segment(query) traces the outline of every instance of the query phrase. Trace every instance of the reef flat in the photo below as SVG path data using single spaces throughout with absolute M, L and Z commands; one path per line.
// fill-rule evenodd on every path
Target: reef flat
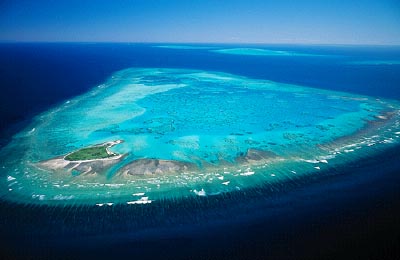
M 275 50 L 260 48 L 227 48 L 225 49 L 210 50 L 213 52 L 224 54 L 236 55 L 240 55 L 261 56 L 286 56 L 313 57 L 324 57 L 328 55 L 322 55 L 307 53 L 298 52 L 294 51 Z
M 2 177 L 0 184 L 4 198 L 26 203 L 112 205 L 116 203 L 135 204 L 148 204 L 156 200 L 173 199 L 194 196 L 210 196 L 262 186 L 275 185 L 289 180 L 305 182 L 308 178 L 316 178 L 323 173 L 373 155 L 400 144 L 400 104 L 396 101 L 250 78 L 219 72 L 179 69 L 141 68 L 129 68 L 115 73 L 103 84 L 36 117 L 27 129 L 14 136 L 12 142 L 0 151 L 0 173 Z

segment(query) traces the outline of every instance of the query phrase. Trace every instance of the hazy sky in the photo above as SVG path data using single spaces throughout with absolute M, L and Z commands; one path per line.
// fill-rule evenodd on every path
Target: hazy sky
M 264 0 L 196 0 L 136 0 L 128 1 L 42 0 L 34 1 L 2 0 L 0 4 L 0 41 L 73 41 L 86 42 L 90 41 L 125 42 L 202 42 L 273 43 L 357 44 L 393 44 L 400 45 L 400 0 L 307 0 L 278 0 L 274 1 Z

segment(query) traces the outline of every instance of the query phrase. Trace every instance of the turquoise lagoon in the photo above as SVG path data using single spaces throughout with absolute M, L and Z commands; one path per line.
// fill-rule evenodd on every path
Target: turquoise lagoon
M 288 181 L 304 180 L 326 174 L 331 170 L 371 155 L 398 144 L 400 135 L 400 103 L 394 101 L 250 78 L 218 72 L 180 69 L 146 68 L 129 68 L 115 73 L 103 84 L 36 117 L 28 128 L 15 136 L 11 142 L 0 151 L 3 198 L 26 203 L 96 204 L 100 206 L 112 205 L 116 203 L 146 204 L 156 200 L 215 195 Z M 79 149 L 117 140 L 124 141 L 109 148 L 121 157 L 101 162 L 99 166 L 92 162 L 73 162 L 62 159 L 65 155 Z M 147 170 L 150 161 L 154 170 L 160 162 L 189 166 L 166 172 Z M 136 174 L 126 174 L 127 167 L 134 170 Z M 85 170 L 80 170 L 79 163 L 87 164 Z M 135 162 L 144 162 L 135 170 Z

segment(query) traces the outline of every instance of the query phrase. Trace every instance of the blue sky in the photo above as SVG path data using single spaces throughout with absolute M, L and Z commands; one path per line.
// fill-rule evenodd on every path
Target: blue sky
M 55 41 L 102 42 L 186 42 L 255 43 L 324 44 L 377 44 L 400 45 L 400 0 L 349 0 L 345 1 L 335 0 L 292 0 L 261 1 L 241 0 L 143 0 L 121 1 L 50 0 L 30 1 L 7 0 L 0 3 L 0 41 Z

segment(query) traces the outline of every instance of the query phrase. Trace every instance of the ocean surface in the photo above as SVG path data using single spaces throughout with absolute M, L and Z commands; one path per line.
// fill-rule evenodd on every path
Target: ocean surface
M 287 126 L 289 122 L 307 125 L 315 124 L 317 119 L 326 116 L 334 130 L 328 129 L 317 139 L 300 139 L 306 146 L 329 141 L 354 133 L 363 126 L 363 121 L 384 115 L 388 107 L 396 111 L 400 96 L 400 49 L 395 47 L 351 46 L 218 45 L 124 44 L 90 44 L 2 43 L 0 47 L 0 74 L 1 78 L 0 113 L 0 144 L 4 151 L 14 146 L 19 132 L 37 131 L 35 139 L 29 139 L 29 148 L 43 155 L 36 160 L 50 159 L 71 150 L 50 145 L 41 149 L 33 144 L 49 137 L 40 133 L 40 129 L 64 129 L 63 123 L 70 126 L 67 135 L 77 139 L 85 134 L 75 124 L 78 116 L 67 111 L 58 114 L 63 121 L 43 121 L 52 127 L 29 128 L 38 117 L 46 118 L 50 113 L 84 100 L 86 95 L 111 79 L 123 75 L 138 75 L 150 82 L 158 81 L 165 85 L 176 75 L 190 75 L 190 82 L 182 76 L 181 83 L 191 85 L 193 89 L 181 88 L 169 89 L 165 92 L 180 98 L 175 100 L 166 95 L 151 95 L 136 103 L 143 107 L 154 107 L 152 114 L 173 113 L 183 102 L 188 109 L 174 124 L 181 130 L 180 135 L 191 137 L 180 141 L 188 154 L 193 154 L 193 136 L 188 135 L 196 129 L 202 135 L 210 135 L 201 142 L 197 142 L 201 149 L 197 157 L 202 157 L 215 136 L 223 136 L 230 115 L 232 133 L 227 134 L 240 137 L 238 147 L 249 150 L 249 140 L 254 143 L 264 139 L 256 134 L 261 130 L 253 126 L 250 139 L 240 140 L 243 129 L 235 128 L 235 120 L 244 118 L 247 125 L 276 119 L 250 107 L 268 98 L 278 101 L 271 116 L 284 109 L 292 114 L 299 108 L 313 116 L 306 116 L 297 122 L 295 118 L 288 116 L 275 123 Z M 225 182 L 223 190 L 208 189 L 212 196 L 204 196 L 209 191 L 196 183 L 193 197 L 179 191 L 180 196 L 159 196 L 153 204 L 128 206 L 124 203 L 101 207 L 64 201 L 68 196 L 58 196 L 56 204 L 33 203 L 2 191 L 1 214 L 1 239 L 5 248 L 2 254 L 20 257 L 58 257 L 131 255 L 149 259 L 165 255 L 172 259 L 271 258 L 347 257 L 394 258 L 399 247 L 400 151 L 396 140 L 398 131 L 395 121 L 372 129 L 378 129 L 383 139 L 372 143 L 367 141 L 366 146 L 382 143 L 339 163 L 329 162 L 334 166 L 324 168 L 323 164 L 304 177 L 295 179 L 277 176 L 280 181 L 269 182 L 264 178 L 237 180 L 217 179 Z M 164 126 L 172 124 L 164 118 L 149 125 L 163 134 L 156 139 L 167 145 L 158 151 L 150 149 L 136 150 L 135 153 L 163 159 L 182 159 L 182 155 L 169 158 L 163 152 L 168 151 L 168 132 Z M 110 141 L 101 135 L 117 132 L 103 127 L 84 142 L 74 141 L 76 147 L 95 144 L 95 140 Z M 239 89 L 230 100 L 243 100 L 244 106 L 229 107 L 229 103 L 213 103 L 216 99 L 224 101 L 227 88 Z M 189 118 L 201 118 L 201 113 L 194 108 L 203 105 L 221 111 L 210 122 L 208 117 L 197 121 Z M 298 104 L 282 105 L 290 99 L 293 93 L 309 95 L 307 105 Z M 354 123 L 354 129 L 341 125 L 344 119 L 333 121 L 344 112 L 357 111 L 358 106 L 364 109 L 346 119 Z M 116 93 L 114 88 L 110 88 L 88 107 L 94 110 L 103 107 L 102 101 Z M 132 122 L 118 125 L 119 136 L 130 138 Z M 275 148 L 276 143 L 288 145 L 284 139 L 275 138 L 275 144 L 269 144 L 269 149 L 278 154 L 289 154 L 286 150 Z M 12 182 L 15 174 L 3 170 L 1 178 Z M 79 126 L 88 129 L 95 124 L 86 117 Z M 226 151 L 222 156 L 225 161 L 234 161 L 235 154 Z M 207 123 L 222 126 L 209 130 L 200 128 Z M 308 134 L 315 137 L 320 132 L 306 127 Z M 123 153 L 129 148 L 116 146 L 113 151 Z M 191 99 L 193 91 L 206 100 Z M 321 104 L 333 108 L 326 113 L 320 108 Z M 207 154 L 208 162 L 219 159 L 212 154 Z M 167 73 L 161 78 L 150 78 L 155 73 Z M 113 111 L 114 115 L 102 121 L 108 122 L 121 112 Z M 199 83 L 204 78 L 214 80 L 204 85 Z M 33 193 L 35 201 L 40 201 L 40 193 Z M 14 157 L 25 158 L 25 154 L 13 153 Z M 255 86 L 269 86 L 261 92 Z M 235 81 L 228 86 L 223 85 L 228 80 Z M 144 115 L 136 124 L 149 118 Z M 3 155 L 1 165 L 7 166 Z M 138 194 L 142 191 L 131 188 Z M 210 183 L 210 178 L 202 181 Z M 292 92 L 285 92 L 290 87 Z

